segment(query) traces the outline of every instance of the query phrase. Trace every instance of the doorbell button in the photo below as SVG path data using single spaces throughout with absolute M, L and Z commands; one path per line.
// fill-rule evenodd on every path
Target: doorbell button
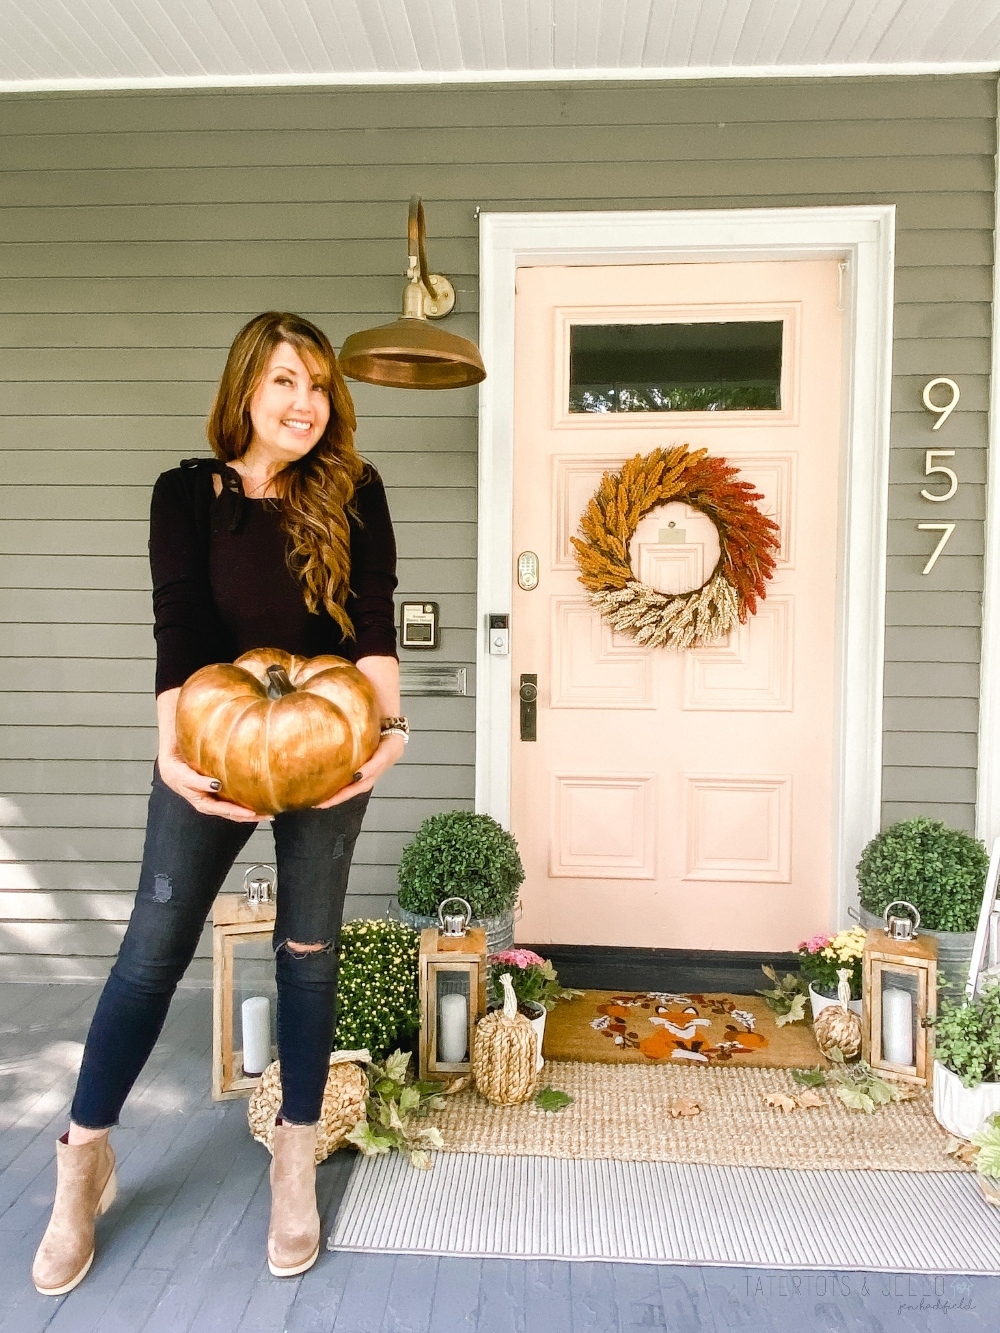
M 488 618 L 488 642 L 490 655 L 509 655 L 509 617 L 505 614 L 490 614 Z

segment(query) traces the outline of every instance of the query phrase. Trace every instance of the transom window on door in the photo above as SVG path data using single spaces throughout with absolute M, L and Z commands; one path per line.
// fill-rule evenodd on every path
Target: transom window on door
M 610 324 L 572 324 L 570 332 L 569 412 L 576 413 L 780 411 L 783 321 L 733 321 L 721 322 Z

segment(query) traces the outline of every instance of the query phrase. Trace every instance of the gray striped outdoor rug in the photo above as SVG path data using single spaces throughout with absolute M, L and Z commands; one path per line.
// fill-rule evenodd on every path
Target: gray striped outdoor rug
M 415 1170 L 398 1154 L 357 1161 L 329 1243 L 329 1249 L 481 1257 L 605 1260 L 799 1269 L 839 1269 L 950 1274 L 1000 1274 L 1000 1211 L 982 1201 L 973 1174 L 870 1171 L 806 1171 L 670 1163 L 437 1153 L 431 1171 Z

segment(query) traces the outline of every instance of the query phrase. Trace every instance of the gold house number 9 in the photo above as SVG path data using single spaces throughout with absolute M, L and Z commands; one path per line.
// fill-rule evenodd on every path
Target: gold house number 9
M 938 377 L 928 382 L 923 389 L 922 400 L 926 409 L 939 417 L 931 429 L 939 430 L 958 404 L 960 397 L 960 389 L 956 382 L 946 377 Z M 949 467 L 936 463 L 936 458 L 953 458 L 956 450 L 926 450 L 924 476 L 947 478 L 947 487 L 944 491 L 932 492 L 925 488 L 920 491 L 921 497 L 930 502 L 939 503 L 952 499 L 958 490 L 958 478 L 955 472 Z M 918 530 L 940 532 L 941 536 L 921 573 L 926 575 L 930 573 L 957 526 L 955 522 L 917 523 Z M 945 386 L 951 391 L 947 403 L 935 403 L 931 394 L 939 386 Z

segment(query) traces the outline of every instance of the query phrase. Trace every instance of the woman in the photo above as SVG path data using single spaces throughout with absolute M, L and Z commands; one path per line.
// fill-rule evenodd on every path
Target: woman
M 318 808 L 277 814 L 273 821 L 279 889 L 275 930 L 278 1047 L 284 1099 L 274 1136 L 268 1262 L 276 1277 L 302 1273 L 315 1262 L 320 1247 L 313 1153 L 333 1034 L 337 943 L 352 854 L 373 785 L 402 755 L 409 728 L 399 713 L 399 682 L 394 630 L 395 546 L 384 490 L 377 473 L 354 451 L 355 412 L 332 347 L 322 331 L 297 316 L 270 312 L 247 323 L 232 345 L 207 427 L 216 460 L 191 460 L 158 478 L 151 503 L 150 547 L 157 654 L 156 685 L 159 741 L 138 890 L 128 930 L 91 1022 L 67 1133 L 57 1143 L 57 1188 L 52 1217 L 35 1258 L 32 1278 L 42 1294 L 61 1295 L 82 1281 L 94 1256 L 94 1220 L 115 1198 L 114 1156 L 107 1135 L 159 1036 L 176 985 L 192 959 L 213 900 L 261 816 L 222 797 L 219 783 L 189 768 L 178 753 L 174 720 L 180 687 L 192 672 L 209 662 L 230 661 L 253 647 L 276 647 L 307 657 L 330 652 L 351 658 L 374 686 L 383 720 L 380 746 L 347 786 Z

